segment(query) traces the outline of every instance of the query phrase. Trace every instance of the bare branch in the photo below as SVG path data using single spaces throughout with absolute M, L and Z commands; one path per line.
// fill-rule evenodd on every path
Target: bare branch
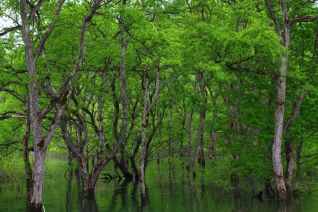
M 20 101 L 20 102 L 24 103 L 26 101 L 20 96 L 19 95 L 16 91 L 15 91 L 11 89 L 5 88 L 1 88 L 0 92 L 1 91 L 2 91 L 10 94 Z
M 287 121 L 284 126 L 283 129 L 283 134 L 285 134 L 288 130 L 292 124 L 294 120 L 298 115 L 300 111 L 301 104 L 303 103 L 306 93 L 306 92 L 304 89 L 301 94 L 298 98 L 297 102 L 294 105 L 293 111 L 291 115 L 287 120 Z
M 314 17 L 306 16 L 304 17 L 298 17 L 293 19 L 289 22 L 290 26 L 291 26 L 297 23 L 303 23 L 318 22 L 318 17 Z
M 279 24 L 277 16 L 274 10 L 272 4 L 271 6 L 270 0 L 264 0 L 267 10 L 274 24 L 276 33 L 281 37 L 281 33 L 280 24 Z
M 25 118 L 25 114 L 18 112 L 13 111 L 10 111 L 0 114 L 0 120 L 3 120 L 11 118 L 19 118 L 17 119 Z
M 72 141 L 71 137 L 68 131 L 67 126 L 66 117 L 63 115 L 61 118 L 60 124 L 60 128 L 62 133 L 62 136 L 67 146 L 71 151 L 72 152 L 76 154 L 76 156 L 79 156 L 80 154 L 78 149 L 74 144 Z
M 154 93 L 151 100 L 150 104 L 148 108 L 148 112 L 147 112 L 148 114 L 150 110 L 151 110 L 157 99 L 159 90 L 160 76 L 160 68 L 158 65 L 156 68 L 156 75 L 155 82 Z
M 18 26 L 8 27 L 9 28 L 4 28 L 2 32 L 0 32 L 0 37 L 5 35 L 10 32 L 11 32 L 22 28 L 21 27 L 19 24 Z
M 44 35 L 40 38 L 40 41 L 38 49 L 36 50 L 35 59 L 36 60 L 37 58 L 42 52 L 44 48 L 46 42 L 48 38 L 52 32 L 55 27 L 56 21 L 57 18 L 62 8 L 63 3 L 64 5 L 65 0 L 59 0 L 58 4 L 57 5 L 54 13 L 54 17 L 51 23 L 49 24 L 48 29 Z M 39 2 L 40 4 L 41 0 Z
M 59 97 L 62 97 L 70 86 L 71 81 L 74 76 L 77 72 L 83 60 L 84 55 L 85 43 L 85 36 L 87 29 L 89 23 L 93 17 L 96 11 L 102 4 L 102 1 L 104 0 L 96 0 L 91 8 L 88 15 L 87 16 L 83 18 L 81 30 L 80 35 L 80 39 L 79 50 L 78 54 L 77 59 L 69 75 L 69 77 L 67 77 L 63 83 L 59 92 Z
M 38 10 L 44 1 L 45 0 L 39 0 L 37 4 L 31 8 L 31 10 L 28 17 L 29 20 L 33 18 L 35 14 Z

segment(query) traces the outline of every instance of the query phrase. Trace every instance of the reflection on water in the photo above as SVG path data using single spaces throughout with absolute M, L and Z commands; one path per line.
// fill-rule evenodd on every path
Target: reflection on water
M 168 169 L 166 173 L 162 167 L 160 172 L 160 170 L 156 168 L 149 169 L 149 175 L 145 192 L 141 192 L 140 184 L 134 184 L 128 181 L 115 181 L 107 182 L 100 180 L 97 185 L 95 195 L 95 199 L 86 200 L 78 189 L 81 183 L 78 170 L 74 169 L 67 169 L 63 174 L 55 173 L 46 174 L 46 181 L 44 193 L 44 204 L 46 211 L 72 211 L 91 212 L 104 211 L 108 212 L 123 211 L 192 211 L 277 211 L 281 212 L 294 211 L 318 211 L 318 203 L 313 196 L 303 197 L 302 201 L 295 201 L 289 204 L 278 204 L 266 200 L 260 201 L 249 196 L 242 193 L 238 199 L 235 193 L 237 188 L 225 189 L 218 186 L 209 181 L 206 177 L 198 176 L 194 182 L 187 172 L 176 173 L 174 169 Z M 26 211 L 27 197 L 27 193 L 26 184 L 23 178 L 17 178 L 0 183 L 0 211 Z

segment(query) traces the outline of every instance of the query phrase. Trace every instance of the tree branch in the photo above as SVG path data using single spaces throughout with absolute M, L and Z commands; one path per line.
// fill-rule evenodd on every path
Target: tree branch
M 289 22 L 290 26 L 291 26 L 297 23 L 303 23 L 314 22 L 318 22 L 318 17 L 314 17 L 307 16 L 303 17 L 298 17 L 293 19 Z
M 44 1 L 45 0 L 39 0 L 37 4 L 35 6 L 31 7 L 31 8 L 28 18 L 29 20 L 33 18 L 35 14 L 38 10 Z
M 92 6 L 87 16 L 83 18 L 81 30 L 80 35 L 80 39 L 79 50 L 78 54 L 77 59 L 69 75 L 70 76 L 66 78 L 62 85 L 60 91 L 59 89 L 59 94 L 58 96 L 62 99 L 66 92 L 70 87 L 70 84 L 72 79 L 77 72 L 83 60 L 84 55 L 85 43 L 85 36 L 87 29 L 89 23 L 93 17 L 96 11 L 102 4 L 102 1 L 104 0 L 96 0 Z
M 6 112 L 2 114 L 0 114 L 0 120 L 3 120 L 11 118 L 19 118 L 17 119 L 25 118 L 25 114 L 18 112 L 13 111 L 9 111 L 7 112 Z
M 298 115 L 300 111 L 301 104 L 303 103 L 306 93 L 306 92 L 304 89 L 301 94 L 298 98 L 297 102 L 294 104 L 293 111 L 291 115 L 287 120 L 287 121 L 284 126 L 283 129 L 283 134 L 285 134 L 288 130 L 292 124 L 294 120 Z
M 159 91 L 160 77 L 160 69 L 159 64 L 156 68 L 156 75 L 155 82 L 154 93 L 151 100 L 150 105 L 149 105 L 147 113 L 149 113 L 156 101 L 158 96 Z
M 275 27 L 275 31 L 281 38 L 281 31 L 277 16 L 274 10 L 272 4 L 271 6 L 270 0 L 264 0 L 265 4 L 266 7 L 272 21 L 273 21 Z
M 21 27 L 19 24 L 18 26 L 8 27 L 9 28 L 4 28 L 2 32 L 0 32 L 0 37 L 5 35 L 10 32 L 14 31 L 18 29 L 21 29 Z
M 49 24 L 48 29 L 44 35 L 40 38 L 40 41 L 38 49 L 36 50 L 35 57 L 35 61 L 37 58 L 42 52 L 44 48 L 46 42 L 48 38 L 52 32 L 55 27 L 56 21 L 57 18 L 62 8 L 63 3 L 64 5 L 65 0 L 59 0 L 58 4 L 57 5 L 54 13 L 54 17 L 51 23 Z M 39 3 L 42 1 L 43 0 L 40 0 Z

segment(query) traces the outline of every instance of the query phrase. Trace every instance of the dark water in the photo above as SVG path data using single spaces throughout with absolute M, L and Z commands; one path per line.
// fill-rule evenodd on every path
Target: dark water
M 272 202 L 266 200 L 262 202 L 256 199 L 252 199 L 249 195 L 242 195 L 241 200 L 235 201 L 230 189 L 225 189 L 209 181 L 209 178 L 198 176 L 195 181 L 189 180 L 186 174 L 166 171 L 166 169 L 161 168 L 162 172 L 154 165 L 149 167 L 147 181 L 148 191 L 147 195 L 141 195 L 139 186 L 131 183 L 122 181 L 120 182 L 115 181 L 107 182 L 100 180 L 97 185 L 95 195 L 95 199 L 88 201 L 83 199 L 81 194 L 78 190 L 76 175 L 73 170 L 65 172 L 67 166 L 63 163 L 56 163 L 53 168 L 49 166 L 46 172 L 44 195 L 44 203 L 45 211 L 51 212 L 68 211 L 107 211 L 111 212 L 120 211 L 172 211 L 170 212 L 180 211 L 239 211 L 318 211 L 318 198 L 312 195 L 308 195 L 301 200 L 294 201 L 288 205 L 278 207 L 276 203 Z M 4 178 L 0 184 L 0 211 L 26 211 L 26 184 L 23 177 L 15 176 Z

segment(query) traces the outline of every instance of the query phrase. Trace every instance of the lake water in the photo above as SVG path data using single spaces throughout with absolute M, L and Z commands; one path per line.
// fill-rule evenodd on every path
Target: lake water
M 240 201 L 234 201 L 233 195 L 230 189 L 225 189 L 212 182 L 206 177 L 199 176 L 193 181 L 184 173 L 180 173 L 170 172 L 163 168 L 159 169 L 156 165 L 151 165 L 148 170 L 147 182 L 148 192 L 146 196 L 141 195 L 139 185 L 125 182 L 124 181 L 118 182 L 114 180 L 110 182 L 106 182 L 101 179 L 98 182 L 95 193 L 95 200 L 88 201 L 83 199 L 81 194 L 78 190 L 76 176 L 73 171 L 69 171 L 65 172 L 67 168 L 65 164 L 61 162 L 59 166 L 53 168 L 47 167 L 45 178 L 44 195 L 44 203 L 45 211 L 50 212 L 75 211 L 103 211 L 107 212 L 124 211 L 147 211 L 151 212 L 162 211 L 169 211 L 173 212 L 184 211 L 200 211 L 204 212 L 209 211 L 268 211 L 318 211 L 318 199 L 314 194 L 303 196 L 301 200 L 296 200 L 287 206 L 282 207 L 278 207 L 276 203 L 264 200 L 263 202 L 252 198 L 247 192 L 243 193 Z M 12 176 L 4 178 L 0 184 L 0 211 L 26 211 L 26 183 L 22 176 Z

